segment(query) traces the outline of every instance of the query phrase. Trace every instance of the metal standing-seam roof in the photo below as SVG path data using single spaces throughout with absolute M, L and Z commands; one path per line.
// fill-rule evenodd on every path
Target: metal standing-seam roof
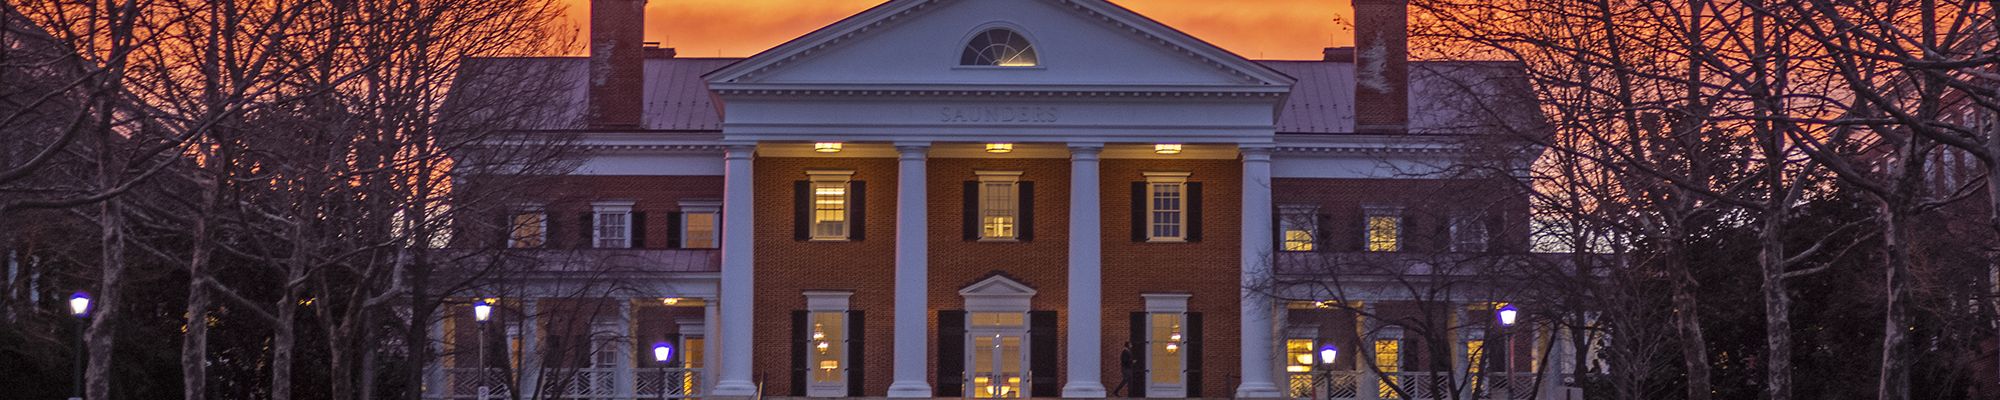
M 1496 123 L 1509 125 L 1515 129 L 1533 129 L 1543 120 L 1518 64 L 1501 62 L 1441 61 L 1410 63 L 1411 73 L 1410 132 L 1420 134 L 1482 133 L 1492 131 Z M 741 60 L 734 58 L 655 58 L 646 60 L 643 129 L 661 131 L 720 131 L 722 117 L 702 75 Z M 1276 120 L 1276 131 L 1282 134 L 1344 134 L 1353 132 L 1355 68 L 1352 62 L 1301 61 L 1257 61 L 1262 64 L 1298 79 Z M 574 130 L 587 128 L 582 120 L 586 102 L 587 59 L 582 57 L 534 57 L 530 58 L 488 58 L 471 61 L 487 68 L 509 65 L 547 69 L 537 75 L 572 81 L 554 95 L 559 107 L 569 107 L 552 113 L 561 116 L 523 129 L 534 130 Z M 477 76 L 478 68 L 467 68 L 472 80 L 512 79 L 513 75 L 492 74 Z M 474 82 L 486 84 L 505 84 L 501 82 Z

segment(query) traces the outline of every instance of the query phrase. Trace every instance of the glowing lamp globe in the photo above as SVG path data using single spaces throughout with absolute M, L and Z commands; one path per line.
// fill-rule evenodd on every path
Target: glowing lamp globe
M 656 362 L 665 363 L 671 359 L 672 348 L 669 344 L 662 342 L 654 344 L 653 349 L 653 356 Z
M 475 319 L 480 322 L 484 322 L 488 320 L 491 314 L 491 305 L 486 299 L 481 299 L 474 304 L 473 308 Z
M 87 315 L 91 299 L 88 293 L 79 291 L 74 293 L 69 300 L 69 305 L 73 316 L 82 317 Z
M 1518 310 L 1513 304 L 1507 304 L 1496 310 L 1496 314 L 1499 321 L 1503 326 L 1510 326 L 1514 325 L 1518 317 Z
M 1319 349 L 1318 352 L 1321 363 L 1326 364 L 1331 364 L 1336 359 L 1338 350 L 1336 346 L 1332 344 L 1328 344 Z

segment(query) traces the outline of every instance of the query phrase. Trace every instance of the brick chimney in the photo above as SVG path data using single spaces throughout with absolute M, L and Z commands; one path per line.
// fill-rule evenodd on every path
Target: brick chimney
M 643 114 L 644 28 L 643 8 L 647 0 L 590 0 L 590 51 L 588 93 L 588 124 L 590 128 L 639 128 Z
M 1367 134 L 1400 134 L 1408 132 L 1409 87 L 1407 27 L 1408 13 L 1408 0 L 1353 0 L 1355 15 L 1355 47 L 1353 54 L 1356 71 L 1355 112 L 1355 132 Z

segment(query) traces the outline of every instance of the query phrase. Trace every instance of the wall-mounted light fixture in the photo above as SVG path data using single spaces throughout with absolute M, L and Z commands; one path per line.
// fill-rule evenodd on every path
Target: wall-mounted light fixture
M 1001 154 L 1013 152 L 1014 144 L 1010 143 L 989 143 L 985 145 L 985 151 L 989 153 Z
M 1154 150 L 1156 154 L 1167 155 L 1173 155 L 1180 154 L 1183 148 L 1183 144 L 1156 144 Z
M 843 144 L 839 142 L 820 142 L 814 144 L 814 151 L 821 153 L 836 153 L 841 151 L 843 147 Z

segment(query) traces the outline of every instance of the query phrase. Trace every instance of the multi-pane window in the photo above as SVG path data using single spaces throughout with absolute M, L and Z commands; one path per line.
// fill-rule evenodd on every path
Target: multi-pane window
M 626 248 L 631 247 L 629 241 L 630 211 L 598 211 L 595 216 L 596 227 L 595 248 Z
M 1305 252 L 1315 250 L 1318 228 L 1317 209 L 1311 206 L 1303 205 L 1287 205 L 1280 208 L 1279 225 L 1281 239 L 1280 248 L 1285 251 Z
M 1184 224 L 1184 183 L 1149 183 L 1149 194 L 1150 236 L 1152 240 L 1161 241 L 1181 240 L 1185 238 L 1183 230 Z
M 508 248 L 535 248 L 544 247 L 546 240 L 547 218 L 545 213 L 538 211 L 528 212 L 524 211 L 512 215 L 509 219 L 509 227 Z
M 1149 335 L 1150 337 L 1149 361 L 1150 382 L 1156 384 L 1181 384 L 1183 379 L 1182 373 L 1184 360 L 1181 352 L 1185 346 L 1184 341 L 1183 325 L 1184 313 L 1154 313 L 1148 316 L 1151 324 Z
M 1484 219 L 1474 213 L 1464 215 L 1457 215 L 1452 218 L 1450 227 L 1451 243 L 1451 252 L 1483 252 L 1487 250 L 1488 234 Z
M 718 212 L 703 212 L 684 212 L 683 217 L 684 229 L 681 247 L 694 249 L 709 248 L 717 248 L 717 232 Z
M 848 182 L 816 181 L 812 183 L 813 208 L 812 213 L 812 239 L 817 240 L 844 240 L 848 238 L 848 217 L 849 211 Z
M 1400 398 L 1397 391 L 1392 386 L 1397 385 L 1399 380 L 1398 374 L 1401 370 L 1400 340 L 1384 339 L 1374 341 L 1373 348 L 1375 357 L 1376 368 L 1381 372 L 1382 378 L 1379 389 L 1379 398 L 1386 399 L 1393 399 Z
M 1017 228 L 1019 221 L 1019 183 L 1015 181 L 984 181 L 980 182 L 979 207 L 982 240 L 1005 240 L 1016 239 L 1018 235 Z
M 1008 29 L 989 29 L 971 38 L 962 53 L 960 65 L 969 66 L 1032 67 L 1038 64 L 1037 54 L 1031 43 L 1020 34 Z
M 1392 252 L 1401 250 L 1401 236 L 1402 218 L 1399 211 L 1392 209 L 1371 209 L 1366 212 L 1365 223 L 1366 250 L 1376 252 Z
M 828 383 L 835 384 L 844 382 L 845 374 L 842 366 L 846 349 L 845 332 L 846 312 L 812 312 L 809 318 L 812 324 L 809 339 L 811 347 L 808 351 L 809 364 L 813 369 L 811 375 L 813 383 Z
M 1484 351 L 1485 340 L 1471 339 L 1465 341 L 1466 356 L 1467 358 L 1466 363 L 1469 383 L 1473 388 L 1483 390 L 1491 390 L 1483 387 L 1484 383 L 1480 380 L 1484 370 L 1483 366 L 1485 349 Z

